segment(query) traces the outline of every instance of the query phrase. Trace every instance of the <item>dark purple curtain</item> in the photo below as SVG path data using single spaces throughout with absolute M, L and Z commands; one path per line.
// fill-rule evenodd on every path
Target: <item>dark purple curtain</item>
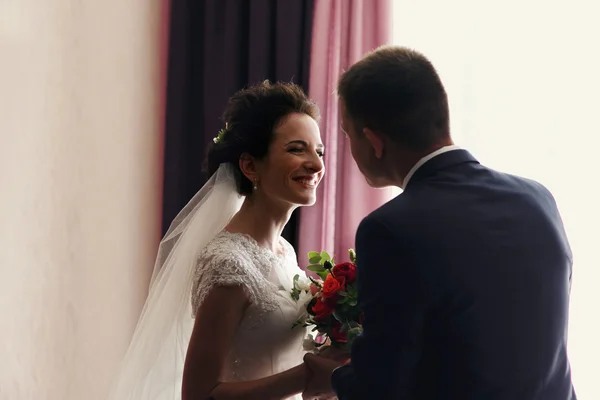
M 300 85 L 308 92 L 308 76 L 314 0 L 171 0 L 171 21 L 170 25 L 165 142 L 165 154 L 162 227 L 163 235 L 178 212 L 205 182 L 202 167 L 207 145 L 222 127 L 220 117 L 230 96 L 239 89 L 266 79 L 273 81 L 292 81 Z M 293 215 L 283 235 L 297 248 L 297 215 Z

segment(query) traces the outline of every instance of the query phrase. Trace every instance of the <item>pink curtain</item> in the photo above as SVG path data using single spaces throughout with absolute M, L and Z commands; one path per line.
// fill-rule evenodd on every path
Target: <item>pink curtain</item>
M 319 190 L 316 206 L 303 208 L 300 215 L 299 251 L 298 255 L 301 268 L 307 266 L 307 252 L 325 250 L 334 255 L 338 261 L 347 260 L 347 250 L 354 247 L 355 234 L 359 223 L 364 217 L 390 199 L 391 191 L 373 189 L 369 187 L 352 159 L 348 143 L 339 130 L 339 112 L 338 101 L 335 91 L 338 79 L 343 71 L 362 58 L 365 53 L 389 41 L 391 28 L 391 0 L 317 0 L 315 5 L 310 68 L 309 95 L 320 106 L 322 114 L 321 132 L 326 148 L 326 173 Z

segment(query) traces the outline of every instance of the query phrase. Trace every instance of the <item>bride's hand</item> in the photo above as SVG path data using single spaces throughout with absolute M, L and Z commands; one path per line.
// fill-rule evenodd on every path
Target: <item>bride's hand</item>
M 330 346 L 325 346 L 321 347 L 317 353 L 319 356 L 342 363 L 346 363 L 350 361 L 350 351 L 334 347 L 329 345 Z

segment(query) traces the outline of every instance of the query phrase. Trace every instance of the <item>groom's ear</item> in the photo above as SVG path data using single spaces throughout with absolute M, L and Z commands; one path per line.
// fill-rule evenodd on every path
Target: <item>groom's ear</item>
M 363 128 L 363 133 L 371 145 L 374 150 L 375 156 L 377 159 L 381 159 L 383 157 L 384 147 L 384 142 L 381 134 L 375 132 L 368 128 Z

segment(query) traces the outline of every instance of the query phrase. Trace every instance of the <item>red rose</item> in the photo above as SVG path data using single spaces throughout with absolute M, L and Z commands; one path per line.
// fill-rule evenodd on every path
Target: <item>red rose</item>
M 332 272 L 335 277 L 339 279 L 339 278 L 343 277 L 348 284 L 352 284 L 356 278 L 356 265 L 352 263 L 348 262 L 344 262 L 334 266 Z
M 322 298 L 319 298 L 316 302 L 312 308 L 312 310 L 315 315 L 314 319 L 317 321 L 322 321 L 326 319 L 333 313 L 334 309 L 330 304 L 324 302 Z
M 337 297 L 338 292 L 344 290 L 345 286 L 345 278 L 343 277 L 336 278 L 331 274 L 329 274 L 323 284 L 322 292 L 323 298 L 328 299 L 338 298 Z
M 342 326 L 340 322 L 333 324 L 330 335 L 331 339 L 339 343 L 347 343 L 346 332 L 342 332 L 341 329 Z

